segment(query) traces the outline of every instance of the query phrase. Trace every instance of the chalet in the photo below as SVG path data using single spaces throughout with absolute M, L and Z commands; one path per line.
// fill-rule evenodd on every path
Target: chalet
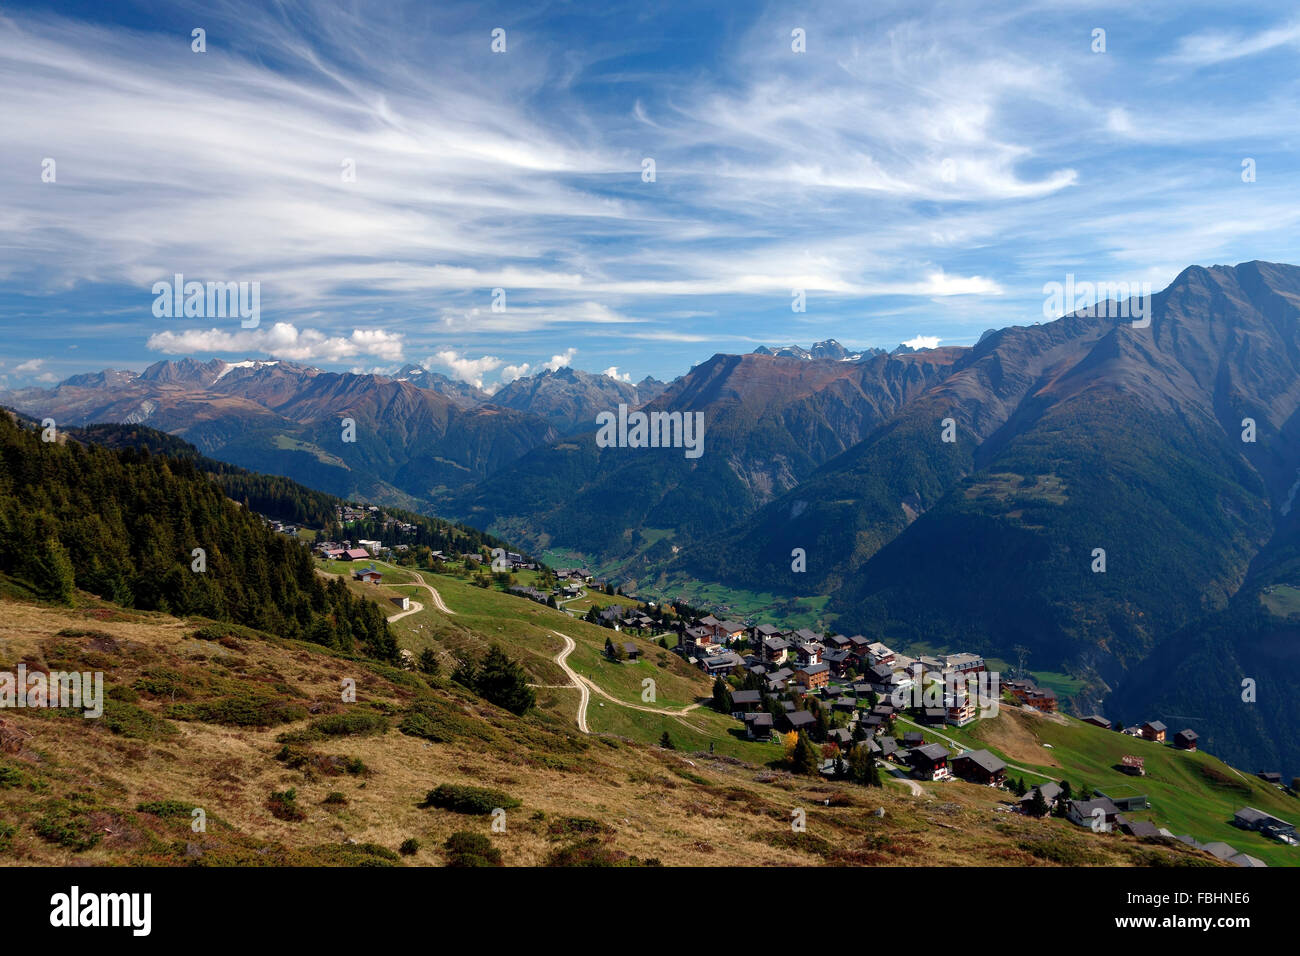
M 1139 838 L 1149 838 L 1162 836 L 1159 828 L 1153 823 L 1149 821 L 1131 821 L 1122 817 L 1117 817 L 1118 829 L 1127 834 Z
M 1119 811 L 1128 812 L 1145 809 L 1149 806 L 1148 796 L 1144 794 L 1137 794 L 1123 795 L 1116 792 L 1109 793 L 1097 788 L 1094 792 L 1096 797 L 1108 799 Z
M 1256 831 L 1275 839 L 1296 839 L 1296 826 L 1252 807 L 1245 807 L 1234 814 L 1233 824 L 1243 829 Z
M 392 598 L 392 601 L 397 605 L 400 610 L 405 611 L 410 610 L 410 598 L 407 596 L 400 596 Z
M 833 711 L 851 714 L 857 709 L 857 702 L 851 697 L 844 696 L 834 699 L 831 706 Z
M 842 676 L 852 662 L 850 654 L 845 650 L 838 650 L 830 649 L 822 652 L 821 661 L 829 666 L 832 672 L 838 676 Z
M 813 643 L 820 643 L 822 636 L 806 628 L 802 628 L 795 631 L 791 636 L 791 640 L 793 644 L 798 645 Z
M 822 644 L 816 641 L 795 645 L 795 652 L 798 663 L 802 666 L 808 666 L 821 663 L 824 649 Z
M 874 738 L 869 737 L 856 745 L 867 748 L 867 753 L 874 757 L 880 757 L 882 753 L 882 749 L 880 745 Z
M 1057 699 L 1054 691 L 1046 688 L 1041 688 L 1029 681 L 1012 681 L 1007 685 L 1012 694 L 1024 705 L 1045 712 L 1055 712 L 1057 708 Z
M 747 735 L 750 739 L 759 740 L 766 740 L 770 738 L 774 728 L 773 716 L 766 712 L 744 714 Z
M 977 673 L 985 670 L 985 660 L 978 655 L 969 653 L 958 653 L 943 656 L 941 669 L 945 671 L 955 671 L 961 674 Z
M 1190 729 L 1185 729 L 1174 734 L 1174 746 L 1179 749 L 1193 752 L 1197 750 L 1197 744 L 1198 736 L 1196 732 Z
M 793 670 L 786 668 L 781 668 L 772 672 L 767 675 L 768 687 L 769 691 L 774 692 L 778 692 L 784 690 L 789 679 L 794 676 Z
M 889 736 L 882 736 L 876 741 L 880 751 L 880 756 L 887 759 L 894 758 L 898 751 L 898 742 L 896 738 Z
M 882 718 L 872 715 L 860 717 L 859 725 L 866 733 L 873 734 L 884 728 L 885 722 Z
M 722 621 L 716 626 L 715 631 L 719 640 L 725 643 L 732 643 L 738 640 L 745 636 L 747 629 L 745 625 L 734 621 Z
M 711 614 L 696 621 L 695 626 L 707 629 L 714 640 L 719 639 L 718 627 L 722 622 Z
M 750 636 L 751 642 L 757 646 L 767 639 L 780 637 L 781 631 L 772 625 L 760 624 L 750 628 Z
M 1062 793 L 1062 789 L 1057 783 L 1047 782 L 1031 789 L 1017 801 L 1022 810 L 1027 809 L 1033 802 L 1035 792 L 1041 792 L 1045 803 L 1049 810 L 1053 807 Z
M 378 585 L 382 580 L 382 573 L 372 568 L 366 570 L 354 572 L 354 579 L 367 583 Z
M 701 658 L 698 665 L 710 676 L 724 675 L 729 674 L 743 664 L 741 658 L 733 652 L 724 652 L 714 656 Z
M 1238 854 L 1237 850 L 1231 846 L 1221 841 L 1217 841 L 1208 844 L 1204 844 L 1201 849 L 1222 861 L 1226 861 Z
M 1114 825 L 1119 812 L 1118 808 L 1107 798 L 1102 797 L 1089 800 L 1070 800 L 1067 809 L 1067 816 L 1069 820 L 1079 826 L 1090 828 L 1096 827 L 1099 832 L 1109 832 Z
M 906 732 L 901 740 L 904 747 L 911 748 L 921 746 L 924 742 L 924 737 L 922 733 L 918 732 Z
M 982 749 L 975 751 L 968 751 L 953 758 L 951 765 L 953 774 L 962 779 L 986 785 L 997 786 L 1004 782 L 1006 777 L 1006 763 L 986 750 Z
M 1152 721 L 1144 723 L 1140 726 L 1141 734 L 1144 739 L 1155 742 L 1163 742 L 1166 740 L 1167 728 L 1161 721 Z
M 698 626 L 694 626 L 684 629 L 681 645 L 684 652 L 689 655 L 700 653 L 709 653 L 714 649 L 715 645 L 712 631 L 706 628 Z
M 879 663 L 872 666 L 864 677 L 868 681 L 873 692 L 883 695 L 890 695 L 894 693 L 895 689 L 901 686 L 899 680 L 891 666 L 883 663 Z
M 621 605 L 615 604 L 606 607 L 600 610 L 597 615 L 599 622 L 606 625 L 621 624 L 622 620 L 627 616 L 627 608 Z
M 914 776 L 920 779 L 936 780 L 948 776 L 948 764 L 949 752 L 943 745 L 936 743 L 922 745 L 910 750 L 907 757 L 907 762 L 912 769 Z
M 789 642 L 779 637 L 767 637 L 762 640 L 762 650 L 765 660 L 773 664 L 781 664 L 786 661 L 790 648 Z
M 859 634 L 848 637 L 849 644 L 847 648 L 855 659 L 860 661 L 869 659 L 870 655 L 869 650 L 871 643 L 865 636 Z
M 947 716 L 947 710 L 942 707 L 927 707 L 922 710 L 921 715 L 921 722 L 928 726 L 941 726 L 945 724 Z
M 1134 755 L 1123 755 L 1118 769 L 1122 772 L 1134 776 L 1145 776 L 1144 758 Z
M 802 687 L 813 689 L 824 687 L 828 682 L 830 675 L 830 667 L 824 663 L 813 663 L 808 665 L 799 667 L 795 672 L 795 680 Z
M 635 643 L 625 642 L 622 646 L 627 660 L 635 662 L 640 659 L 641 653 L 640 649 Z
M 834 634 L 825 639 L 824 643 L 829 644 L 833 649 L 847 652 L 850 644 L 849 638 L 843 635 L 838 634 Z
M 528 599 L 537 603 L 546 604 L 548 601 L 548 595 L 541 591 L 530 586 L 516 585 L 509 588 L 509 593 Z
M 874 663 L 879 664 L 892 665 L 896 660 L 896 656 L 894 652 L 881 642 L 871 642 L 868 647 L 868 652 Z
M 1240 853 L 1229 858 L 1227 862 L 1243 867 L 1267 867 L 1267 864 L 1257 858 L 1244 853 Z
M 895 719 L 897 715 L 895 709 L 891 703 L 883 702 L 872 707 L 870 713 L 871 716 L 891 721 Z
M 811 712 L 804 710 L 797 710 L 784 715 L 784 723 L 788 730 L 797 732 L 801 731 L 806 732 L 816 726 L 817 720 Z
M 835 744 L 842 750 L 848 750 L 852 745 L 852 735 L 849 730 L 842 728 L 838 728 L 827 731 L 827 742 Z
M 1108 730 L 1112 729 L 1112 724 L 1110 720 L 1100 715 L 1095 714 L 1082 718 L 1083 722 Z
M 1256 775 L 1259 779 L 1278 787 L 1282 786 L 1282 777 L 1280 773 L 1276 772 L 1258 772 Z
M 953 697 L 948 701 L 945 710 L 945 718 L 947 723 L 960 727 L 965 726 L 975 721 L 978 716 L 978 707 L 974 697 L 964 692 Z
M 337 560 L 363 560 L 372 556 L 363 548 L 352 548 L 342 551 Z
M 733 708 L 733 716 L 757 710 L 762 706 L 762 696 L 759 690 L 738 690 L 731 693 Z

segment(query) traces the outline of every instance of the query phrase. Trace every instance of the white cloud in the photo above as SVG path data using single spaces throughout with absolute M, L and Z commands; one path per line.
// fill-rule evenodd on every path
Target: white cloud
M 914 349 L 930 349 L 937 348 L 941 340 L 938 336 L 933 336 L 917 335 L 911 339 L 903 342 L 901 344 Z
M 617 366 L 611 366 L 600 373 L 618 381 L 631 383 L 631 373 L 626 373 L 620 374 Z
M 965 295 L 999 295 L 1003 291 L 996 281 L 979 276 L 948 276 L 941 272 L 935 272 L 928 276 L 924 284 L 919 287 L 927 294 L 942 296 Z
M 349 336 L 331 336 L 317 329 L 307 328 L 300 330 L 291 323 L 279 322 L 267 329 L 228 331 L 216 329 L 201 330 L 165 331 L 150 336 L 146 342 L 148 349 L 168 354 L 259 352 L 294 361 L 305 362 L 337 362 L 364 355 L 374 356 L 386 361 L 401 361 L 403 348 L 402 335 L 379 329 L 354 329 Z
M 1182 37 L 1175 53 L 1165 59 L 1169 61 L 1194 66 L 1210 65 L 1270 51 L 1280 47 L 1300 45 L 1300 21 L 1272 27 L 1250 34 L 1218 29 L 1200 32 Z
M 528 374 L 530 369 L 530 364 L 525 362 L 518 365 L 507 365 L 502 369 L 501 380 L 501 384 L 507 384 Z
M 15 373 L 24 374 L 34 373 L 40 370 L 44 363 L 44 359 L 30 359 L 18 365 L 14 369 Z
M 570 347 L 562 354 L 553 355 L 549 362 L 544 363 L 543 367 L 548 370 L 553 372 L 557 371 L 561 368 L 569 366 L 571 362 L 578 350 L 574 347 Z
M 451 377 L 479 388 L 484 388 L 483 378 L 486 374 L 499 368 L 504 364 L 502 360 L 494 356 L 486 355 L 476 359 L 470 359 L 453 350 L 443 350 L 426 360 L 426 365 L 439 365 L 449 369 Z

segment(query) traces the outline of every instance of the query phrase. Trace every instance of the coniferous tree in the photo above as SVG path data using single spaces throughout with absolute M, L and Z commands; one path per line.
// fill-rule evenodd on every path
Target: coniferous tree
M 791 771 L 796 774 L 810 776 L 818 774 L 819 762 L 817 750 L 809 740 L 806 734 L 800 732 L 790 757 Z
M 521 665 L 508 657 L 498 645 L 492 644 L 479 667 L 474 689 L 487 700 L 517 715 L 522 715 L 535 705 L 535 693 L 528 685 L 527 677 Z
M 1042 792 L 1041 787 L 1035 787 L 1027 811 L 1028 814 L 1034 817 L 1042 817 L 1046 815 L 1049 808 Z

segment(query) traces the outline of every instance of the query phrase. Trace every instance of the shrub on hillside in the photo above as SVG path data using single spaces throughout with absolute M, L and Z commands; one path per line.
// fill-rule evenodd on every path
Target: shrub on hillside
M 267 808 L 276 818 L 291 822 L 297 822 L 305 819 L 306 813 L 296 803 L 297 794 L 295 788 L 289 788 L 288 790 L 273 792 L 267 801 Z
M 456 831 L 444 843 L 448 865 L 454 867 L 480 867 L 501 866 L 503 862 L 500 851 L 493 845 L 489 839 L 481 834 L 468 831 Z
M 501 791 L 467 785 L 461 785 L 444 783 L 429 792 L 422 806 L 439 808 L 465 814 L 478 815 L 488 815 L 496 808 L 509 809 L 522 805 L 520 801 Z

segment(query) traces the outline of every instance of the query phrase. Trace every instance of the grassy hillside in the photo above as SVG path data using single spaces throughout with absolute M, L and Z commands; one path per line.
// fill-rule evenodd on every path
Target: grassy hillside
M 676 753 L 609 735 L 585 736 L 574 727 L 571 690 L 554 689 L 552 700 L 520 719 L 487 703 L 442 676 L 432 678 L 232 625 L 122 609 L 80 594 L 77 607 L 49 606 L 24 597 L 0 597 L 0 671 L 18 666 L 101 670 L 110 698 L 103 720 L 89 720 L 69 711 L 6 710 L 0 759 L 0 864 L 321 865 L 441 865 L 493 857 L 512 865 L 611 863 L 779 865 L 862 864 L 1000 865 L 1201 863 L 1181 848 L 1146 846 L 1120 836 L 1093 836 L 1058 820 L 1032 821 L 994 810 L 1001 794 L 971 785 L 924 785 L 921 798 L 893 783 L 878 791 L 790 776 L 738 757 L 683 749 L 704 744 L 683 732 Z M 410 639 L 508 642 L 532 668 L 551 674 L 543 625 L 506 597 L 438 578 L 437 584 L 456 614 L 410 631 Z M 489 789 L 495 793 L 468 792 L 466 803 L 506 807 L 506 832 L 492 832 L 488 816 L 425 803 L 441 783 Z M 600 725 L 641 714 L 605 701 L 592 729 L 645 737 L 656 732 L 653 720 Z M 357 702 L 342 703 L 338 687 L 344 676 L 356 680 Z M 807 813 L 807 833 L 792 833 L 789 820 L 797 808 Z M 191 829 L 194 808 L 206 812 L 206 832 Z M 724 717 L 700 717 L 699 728 L 720 727 Z
M 1244 806 L 1253 806 L 1294 823 L 1300 823 L 1300 800 L 1203 752 L 1192 753 L 1098 728 L 1064 715 L 1043 715 L 1004 705 L 997 717 L 962 727 L 923 732 L 928 740 L 945 743 L 944 737 L 972 748 L 988 748 L 1017 769 L 1008 772 L 1031 786 L 1047 778 L 1057 781 L 1068 779 L 1076 790 L 1083 786 L 1110 792 L 1111 788 L 1132 787 L 1149 797 L 1150 809 L 1127 814 L 1133 819 L 1146 819 L 1178 835 L 1190 834 L 1203 843 L 1223 841 L 1274 866 L 1300 866 L 1300 850 L 1232 826 L 1233 813 Z M 1124 755 L 1144 758 L 1146 776 L 1130 777 L 1117 769 Z M 899 732 L 921 728 L 900 724 Z

